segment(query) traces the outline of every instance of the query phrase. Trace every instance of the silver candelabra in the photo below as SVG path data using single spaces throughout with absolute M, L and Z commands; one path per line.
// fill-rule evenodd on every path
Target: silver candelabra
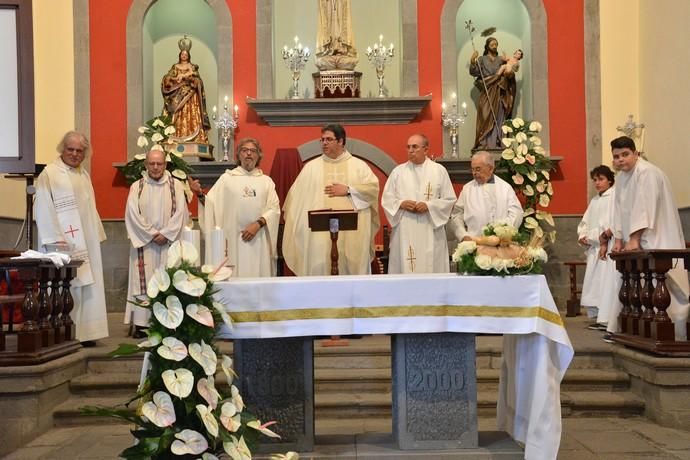
M 300 99 L 299 88 L 299 81 L 301 72 L 304 68 L 311 54 L 308 47 L 303 47 L 296 35 L 294 38 L 294 45 L 291 49 L 284 45 L 282 52 L 282 57 L 286 65 L 291 72 L 293 81 L 292 95 L 292 99 Z
M 383 35 L 379 35 L 379 42 L 374 44 L 373 47 L 367 47 L 366 54 L 369 62 L 375 67 L 378 81 L 378 88 L 379 90 L 378 97 L 385 97 L 384 88 L 384 74 L 385 66 L 394 58 L 394 46 L 392 42 L 388 48 L 382 43 Z
M 215 105 L 213 108 L 213 113 L 212 118 L 214 121 L 216 127 L 220 132 L 222 139 L 222 148 L 224 155 L 222 161 L 226 162 L 230 161 L 230 157 L 229 153 L 230 147 L 230 138 L 234 135 L 234 130 L 238 127 L 239 111 L 238 105 L 234 104 L 232 116 L 228 109 L 228 95 L 224 99 L 223 112 L 217 120 L 217 109 Z
M 451 158 L 456 159 L 458 158 L 458 131 L 460 125 L 464 124 L 467 115 L 467 106 L 465 102 L 462 103 L 462 112 L 458 112 L 457 97 L 454 92 L 452 95 L 451 111 L 447 111 L 447 107 L 445 102 L 442 103 L 442 109 L 441 120 L 443 127 L 448 129 L 450 141 L 452 147 Z

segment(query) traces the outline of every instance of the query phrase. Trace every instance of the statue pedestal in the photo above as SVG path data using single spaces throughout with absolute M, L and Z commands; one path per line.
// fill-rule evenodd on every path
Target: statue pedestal
M 327 70 L 313 73 L 315 93 L 315 98 L 360 98 L 360 82 L 362 73 L 348 70 Z
M 214 160 L 213 153 L 213 146 L 209 144 L 195 143 L 180 143 L 175 145 L 174 150 L 175 151 L 182 154 L 185 158 L 185 160 L 193 162 L 193 158 L 197 158 L 210 160 Z

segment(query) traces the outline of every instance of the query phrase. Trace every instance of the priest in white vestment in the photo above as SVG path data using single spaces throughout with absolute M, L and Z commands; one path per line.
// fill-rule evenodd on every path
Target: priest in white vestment
M 427 137 L 419 133 L 410 137 L 407 142 L 407 149 L 409 161 L 396 167 L 389 176 L 382 194 L 382 207 L 392 227 L 390 242 L 388 273 L 438 273 L 449 272 L 449 254 L 445 226 L 449 219 L 456 197 L 446 168 L 427 158 L 429 145 Z
M 199 212 L 202 230 L 206 238 L 206 261 L 211 259 L 209 239 L 212 231 L 217 228 L 223 229 L 226 253 L 219 260 L 227 259 L 225 265 L 233 265 L 233 277 L 267 277 L 276 275 L 277 263 L 277 240 L 280 215 L 280 205 L 273 180 L 257 167 L 263 155 L 259 142 L 253 138 L 244 138 L 237 143 L 236 153 L 237 167 L 224 172 L 204 198 Z
M 379 184 L 378 179 L 364 161 L 354 157 L 345 147 L 346 135 L 344 128 L 336 123 L 322 128 L 321 137 L 322 155 L 306 163 L 288 193 L 283 207 L 285 223 L 282 247 L 284 258 L 289 268 L 298 276 L 313 275 L 329 275 L 331 270 L 330 252 L 331 248 L 330 232 L 311 232 L 308 223 L 308 211 L 325 209 L 356 210 L 358 215 L 357 231 L 339 231 L 337 246 L 339 254 L 338 267 L 340 275 L 371 273 L 371 262 L 375 255 L 374 239 L 379 227 L 378 200 Z
M 615 180 L 613 171 L 604 165 L 599 165 L 589 173 L 598 194 L 593 197 L 577 229 L 579 244 L 585 248 L 586 266 L 580 302 L 587 310 L 588 317 L 597 322 L 589 328 L 596 329 L 604 328 L 608 321 L 608 315 L 611 308 L 612 298 L 608 294 L 614 285 L 618 274 L 613 260 L 607 257 L 607 253 L 612 249 L 613 241 L 610 237 L 613 233 L 613 208 L 615 193 L 614 184 Z
M 133 183 L 130 188 L 125 211 L 125 224 L 130 242 L 129 275 L 125 324 L 133 323 L 137 328 L 148 327 L 151 310 L 134 305 L 128 301 L 146 296 L 146 285 L 156 269 L 165 266 L 168 249 L 171 243 L 179 239 L 188 218 L 188 213 L 183 186 L 179 180 L 175 180 L 166 169 L 165 153 L 160 150 L 152 150 L 147 153 L 145 163 L 146 171 L 142 178 Z
M 84 135 L 70 130 L 56 147 L 61 156 L 46 167 L 39 176 L 36 183 L 35 216 L 38 233 L 38 243 L 42 251 L 47 252 L 46 244 L 65 243 L 70 245 L 72 258 L 83 262 L 71 284 L 71 292 L 74 299 L 74 308 L 70 315 L 76 326 L 76 339 L 86 345 L 93 345 L 93 341 L 108 336 L 107 315 L 100 244 L 106 237 L 96 206 L 94 192 L 89 175 L 81 165 L 89 152 L 90 144 Z
M 523 212 L 521 205 L 511 185 L 494 174 L 494 160 L 491 154 L 485 151 L 479 151 L 472 156 L 471 165 L 473 180 L 467 183 L 462 189 L 453 209 L 450 224 L 450 229 L 455 235 L 458 241 L 469 240 L 473 237 L 481 236 L 483 227 L 488 224 L 500 221 L 518 228 L 522 222 Z
M 657 249 L 685 249 L 685 243 L 679 215 L 668 177 L 656 166 L 641 158 L 631 137 L 622 136 L 611 141 L 613 164 L 620 171 L 617 182 L 614 215 L 614 251 L 627 251 Z M 686 340 L 686 321 L 688 317 L 688 278 L 682 260 L 678 260 L 673 268 L 667 274 L 666 283 L 671 299 L 670 305 L 666 311 L 675 325 L 676 340 Z M 618 307 L 610 312 L 608 327 L 609 332 L 618 332 L 618 316 L 621 307 L 619 302 Z

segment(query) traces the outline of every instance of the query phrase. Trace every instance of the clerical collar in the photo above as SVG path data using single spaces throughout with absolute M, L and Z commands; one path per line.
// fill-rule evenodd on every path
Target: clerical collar
M 494 184 L 495 182 L 495 177 L 492 173 L 492 175 L 487 181 L 482 184 L 478 184 L 481 185 L 490 184 Z

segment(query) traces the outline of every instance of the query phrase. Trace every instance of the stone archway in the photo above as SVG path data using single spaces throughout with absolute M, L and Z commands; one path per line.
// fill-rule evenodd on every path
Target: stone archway
M 157 0 L 133 0 L 128 13 L 126 29 L 127 45 L 127 109 L 128 115 L 127 124 L 128 156 L 133 155 L 137 150 L 136 140 L 138 136 L 137 129 L 144 121 L 142 99 L 143 101 L 143 64 L 142 60 L 143 44 L 142 33 L 145 15 L 148 10 Z M 232 17 L 228 6 L 225 0 L 205 0 L 214 13 L 216 20 L 217 50 L 217 82 L 218 94 L 233 94 L 232 62 L 233 57 L 232 34 Z
M 375 146 L 364 141 L 347 137 L 346 144 L 347 149 L 355 156 L 371 163 L 383 172 L 388 177 L 397 164 L 387 153 Z M 321 155 L 321 145 L 320 140 L 313 140 L 300 145 L 298 149 L 302 161 L 305 162 L 317 156 Z

